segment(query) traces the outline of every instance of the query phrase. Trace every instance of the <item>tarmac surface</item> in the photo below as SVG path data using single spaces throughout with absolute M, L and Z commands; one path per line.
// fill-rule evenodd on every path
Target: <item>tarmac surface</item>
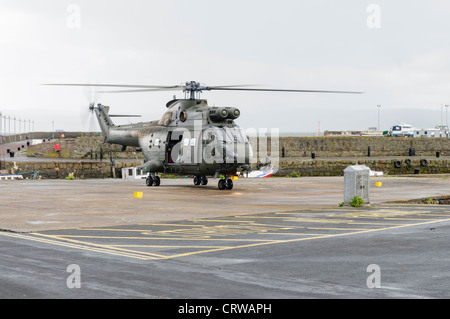
M 147 187 L 144 180 L 101 179 L 81 180 L 38 180 L 0 181 L 0 230 L 26 232 L 87 227 L 133 224 L 144 222 L 183 220 L 193 218 L 219 217 L 279 211 L 287 211 L 320 206 L 336 206 L 343 201 L 343 177 L 303 177 L 299 178 L 282 178 L 248 179 L 242 178 L 235 182 L 233 190 L 218 190 L 217 180 L 210 179 L 208 186 L 195 186 L 191 179 L 162 179 L 160 187 Z M 425 177 L 419 177 L 371 177 L 370 182 L 370 198 L 371 204 L 443 195 L 450 195 L 450 177 L 446 175 Z M 143 192 L 142 198 L 134 198 L 134 192 Z M 382 181 L 382 187 L 374 187 L 377 181 Z
M 163 179 L 160 187 L 147 187 L 142 180 L 29 180 L 0 182 L 0 298 L 122 298 L 181 299 L 214 298 L 222 299 L 371 298 L 450 298 L 450 248 L 448 244 L 450 233 L 450 207 L 445 205 L 416 205 L 391 202 L 450 194 L 450 175 L 421 177 L 370 177 L 370 208 L 337 207 L 343 200 L 343 177 L 322 177 L 239 179 L 231 191 L 220 191 L 212 178 L 207 186 L 194 186 L 191 179 Z M 134 198 L 134 192 L 143 192 L 143 198 Z M 375 182 L 381 182 L 383 187 L 375 187 Z

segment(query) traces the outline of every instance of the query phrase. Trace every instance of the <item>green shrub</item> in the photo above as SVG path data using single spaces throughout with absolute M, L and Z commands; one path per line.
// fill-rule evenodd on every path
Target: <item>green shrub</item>
M 360 207 L 364 205 L 364 200 L 362 198 L 355 196 L 349 204 L 351 205 L 349 206 L 356 207 Z
M 295 171 L 292 172 L 292 173 L 287 176 L 289 177 L 291 177 L 296 178 L 301 176 Z

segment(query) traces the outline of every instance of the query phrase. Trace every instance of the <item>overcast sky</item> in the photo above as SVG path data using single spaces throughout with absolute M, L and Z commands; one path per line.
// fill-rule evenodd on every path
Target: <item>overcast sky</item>
M 68 131 L 93 128 L 86 120 L 86 110 L 91 99 L 111 106 L 112 113 L 139 113 L 146 120 L 159 119 L 165 110 L 165 103 L 174 96 L 183 97 L 183 92 L 133 93 L 91 95 L 83 88 L 41 86 L 42 83 L 100 83 L 174 85 L 193 80 L 209 85 L 254 84 L 273 88 L 364 91 L 364 95 L 238 92 L 207 92 L 202 95 L 212 106 L 236 106 L 242 111 L 238 123 L 245 128 L 279 128 L 281 132 L 317 132 L 319 120 L 321 130 L 362 130 L 377 126 L 378 105 L 382 105 L 380 111 L 381 129 L 386 129 L 402 120 L 418 127 L 432 127 L 446 121 L 445 105 L 450 104 L 450 1 L 397 0 L 393 1 L 335 0 L 241 0 L 237 1 L 175 0 L 148 1 L 140 0 L 114 1 L 108 0 L 1 0 L 0 6 L 0 111 L 4 114 L 35 121 L 35 130 L 51 130 L 53 120 L 56 128 Z M 131 119 L 123 119 L 121 123 L 127 123 Z

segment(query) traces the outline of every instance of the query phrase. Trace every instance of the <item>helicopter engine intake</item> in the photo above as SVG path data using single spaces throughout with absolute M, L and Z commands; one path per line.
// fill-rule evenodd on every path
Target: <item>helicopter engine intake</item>
M 222 122 L 228 119 L 229 119 L 233 120 L 238 118 L 240 114 L 240 112 L 237 108 L 231 107 L 211 107 L 213 108 L 209 108 L 209 112 L 208 112 L 210 120 L 214 122 Z

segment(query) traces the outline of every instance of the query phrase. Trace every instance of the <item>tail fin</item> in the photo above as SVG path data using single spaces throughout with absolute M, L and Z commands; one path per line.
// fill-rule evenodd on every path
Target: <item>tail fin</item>
M 95 107 L 92 103 L 89 107 L 91 111 L 95 112 L 97 118 L 101 129 L 103 134 L 105 137 L 105 142 L 108 142 L 110 134 L 110 128 L 115 126 L 111 119 L 109 115 L 109 111 L 110 107 L 108 106 L 103 105 L 99 103 Z

